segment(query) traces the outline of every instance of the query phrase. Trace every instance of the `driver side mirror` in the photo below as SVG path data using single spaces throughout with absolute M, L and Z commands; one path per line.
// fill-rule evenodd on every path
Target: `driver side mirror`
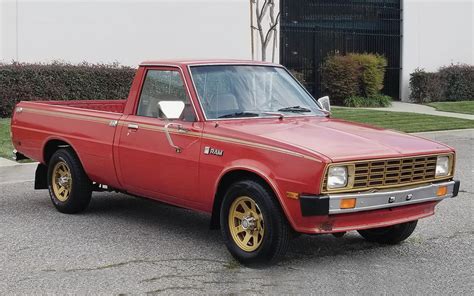
M 317 100 L 318 102 L 322 107 L 325 111 L 330 112 L 331 112 L 331 109 L 330 100 L 328 96 L 323 96 L 325 97 L 322 97 Z
M 160 101 L 158 104 L 161 110 L 166 117 L 166 118 L 171 120 L 174 119 L 179 119 L 185 107 L 185 105 L 183 101 Z

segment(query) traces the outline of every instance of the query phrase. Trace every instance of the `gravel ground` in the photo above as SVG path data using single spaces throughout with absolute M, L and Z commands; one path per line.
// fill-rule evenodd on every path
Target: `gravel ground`
M 219 231 L 208 231 L 209 216 L 150 201 L 118 194 L 96 193 L 88 210 L 81 215 L 64 215 L 54 210 L 46 191 L 34 191 L 32 182 L 15 174 L 9 179 L 5 175 L 0 183 L 0 294 L 122 294 L 232 294 L 311 294 L 445 294 L 472 295 L 474 291 L 474 221 L 473 217 L 474 177 L 474 132 L 464 131 L 422 134 L 424 136 L 448 143 L 457 149 L 457 178 L 462 181 L 460 197 L 442 202 L 437 208 L 437 215 L 420 221 L 414 234 L 403 244 L 396 246 L 384 246 L 366 242 L 354 231 L 340 239 L 330 235 L 312 236 L 304 235 L 294 240 L 285 259 L 277 265 L 261 269 L 251 269 L 241 266 L 232 259 L 222 242 Z

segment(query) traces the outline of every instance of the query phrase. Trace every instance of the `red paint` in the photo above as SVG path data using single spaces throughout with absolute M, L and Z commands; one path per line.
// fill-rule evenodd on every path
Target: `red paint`
M 20 113 L 15 112 L 12 121 L 13 142 L 16 149 L 34 160 L 44 162 L 43 148 L 51 140 L 61 140 L 71 145 L 78 155 L 87 173 L 92 180 L 139 195 L 192 209 L 211 212 L 217 187 L 222 176 L 234 170 L 246 170 L 254 173 L 265 179 L 275 192 L 290 223 L 296 231 L 308 233 L 333 232 L 389 225 L 433 215 L 435 203 L 426 203 L 390 209 L 319 217 L 302 217 L 298 200 L 286 198 L 287 191 L 311 194 L 318 194 L 324 168 L 328 162 L 406 156 L 413 156 L 431 153 L 453 152 L 452 148 L 435 142 L 404 134 L 340 120 L 319 117 L 291 118 L 259 118 L 236 120 L 217 120 L 205 121 L 188 69 L 188 65 L 216 63 L 251 63 L 247 61 L 169 61 L 164 62 L 144 62 L 138 69 L 127 101 L 65 101 L 21 102 L 16 106 L 24 109 Z M 172 134 L 174 142 L 184 148 L 179 154 L 169 145 L 163 132 L 159 131 L 166 124 L 164 120 L 136 116 L 135 112 L 144 74 L 148 68 L 165 68 L 180 71 L 197 114 L 197 122 L 179 122 L 195 136 Z M 203 155 L 203 149 L 207 146 L 224 150 L 224 156 Z M 151 129 L 140 128 L 136 131 L 131 131 L 126 127 L 130 123 L 147 126 Z M 108 125 L 113 120 L 119 121 L 117 127 Z

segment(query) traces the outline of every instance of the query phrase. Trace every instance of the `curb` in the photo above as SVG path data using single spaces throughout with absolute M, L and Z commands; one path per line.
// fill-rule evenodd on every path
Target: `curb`
M 18 165 L 19 163 L 16 162 L 16 161 L 5 158 L 0 157 L 0 167 L 6 167 Z
M 441 134 L 445 133 L 462 132 L 473 132 L 474 134 L 474 128 L 469 128 L 467 129 L 456 129 L 448 130 L 430 131 L 422 132 L 408 133 L 411 134 L 437 134 L 435 133 Z
M 20 163 L 22 164 L 15 163 L 14 165 L 4 166 L 0 166 L 0 185 L 5 184 L 15 183 L 19 182 L 34 181 L 36 167 L 38 163 L 34 162 L 32 163 Z
M 14 160 L 12 160 L 5 158 L 0 157 L 0 169 L 3 168 L 13 167 L 18 166 L 22 166 L 35 164 L 36 165 L 39 163 L 37 162 L 22 162 L 24 163 L 17 162 Z
M 396 107 L 372 107 L 374 108 L 368 107 L 360 107 L 360 109 L 391 112 L 405 113 L 409 113 L 422 114 L 426 115 L 435 116 L 455 118 L 469 120 L 474 120 L 474 115 L 461 113 L 443 111 L 439 111 L 435 108 L 427 105 L 405 102 L 397 102 L 406 105 L 413 105 L 415 109 L 412 110 L 408 109 L 396 109 Z M 417 110 L 417 108 L 425 108 L 432 110 Z

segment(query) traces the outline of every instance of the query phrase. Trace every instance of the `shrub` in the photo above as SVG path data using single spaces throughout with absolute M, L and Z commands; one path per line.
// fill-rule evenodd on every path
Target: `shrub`
M 351 97 L 362 97 L 369 98 L 378 97 L 383 87 L 385 72 L 385 68 L 387 65 L 387 61 L 383 56 L 375 54 L 357 54 L 353 53 L 344 56 L 340 55 L 329 56 L 325 61 L 322 67 L 322 82 L 323 92 L 327 93 L 336 104 L 342 104 Z
M 0 64 L 0 117 L 9 117 L 15 104 L 21 100 L 71 100 L 94 99 L 98 100 L 103 99 L 126 99 L 136 70 L 129 67 L 120 66 L 116 64 L 92 64 L 84 63 L 76 65 L 55 62 L 51 64 L 26 64 L 22 63 Z
M 344 105 L 350 107 L 387 107 L 391 106 L 392 102 L 392 100 L 390 96 L 382 95 L 383 94 L 378 94 L 376 95 L 371 97 L 367 97 L 353 96 L 345 99 L 344 101 Z
M 438 73 L 440 78 L 443 82 L 443 96 L 445 100 L 450 101 L 459 101 L 474 100 L 474 65 L 451 65 L 444 67 L 440 68 Z
M 385 73 L 385 69 L 387 66 L 387 60 L 383 56 L 376 54 L 349 54 L 349 57 L 358 63 L 359 67 L 359 94 L 365 97 L 372 97 L 378 95 L 383 88 L 383 85 Z
M 474 66 L 470 65 L 452 65 L 440 68 L 438 72 L 427 72 L 422 69 L 416 69 L 415 72 L 410 75 L 410 90 L 411 88 L 410 100 L 417 103 L 427 103 L 435 101 L 461 101 L 474 100 Z
M 321 69 L 322 77 L 322 91 L 330 96 L 332 101 L 336 104 L 342 104 L 346 98 L 353 96 L 359 95 L 359 67 L 356 61 L 349 56 L 333 55 L 335 56 L 329 56 L 325 61 Z
M 410 99 L 414 102 L 422 104 L 427 103 L 433 101 L 438 101 L 442 100 L 443 94 L 443 89 L 442 82 L 439 75 L 436 73 L 432 73 L 426 72 L 421 69 L 416 69 L 415 72 L 410 75 L 410 86 L 411 90 Z

